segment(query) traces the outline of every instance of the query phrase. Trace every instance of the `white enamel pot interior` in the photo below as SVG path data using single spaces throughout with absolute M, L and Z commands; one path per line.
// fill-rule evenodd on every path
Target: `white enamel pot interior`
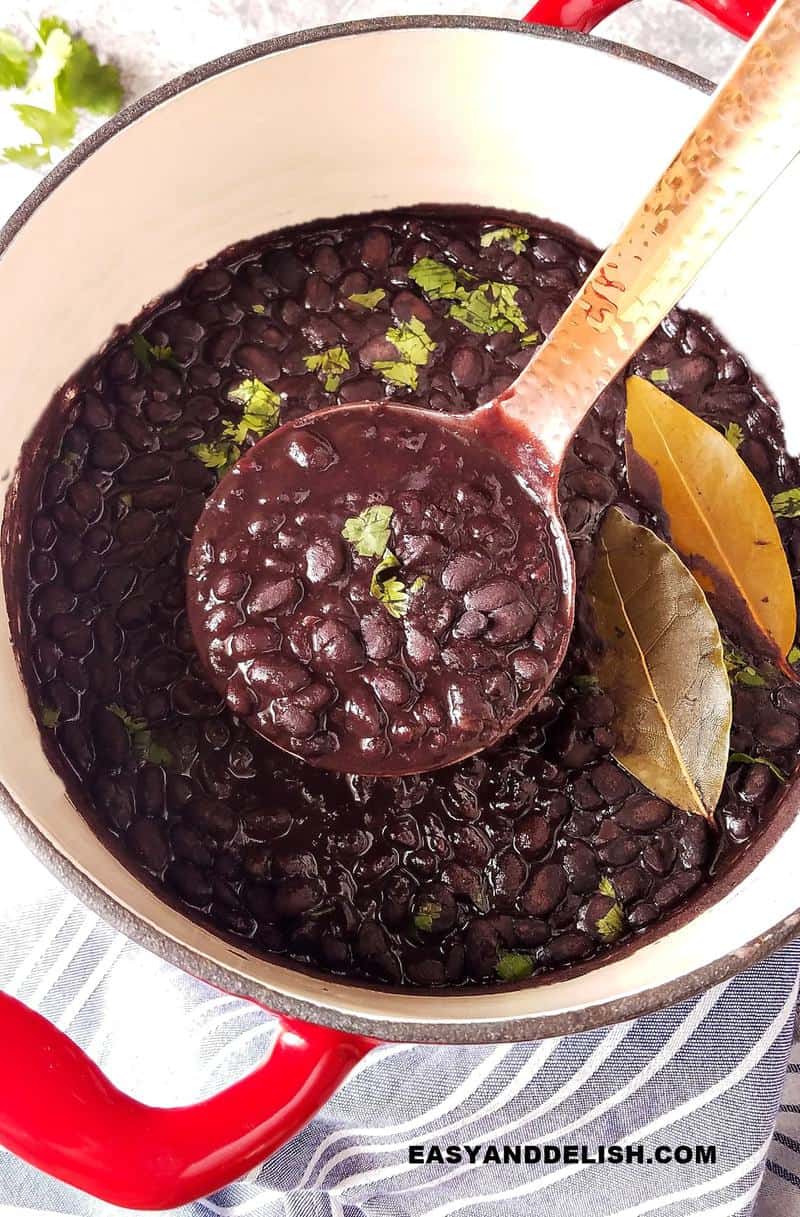
M 0 267 L 1 470 L 14 470 L 23 444 L 50 396 L 112 332 L 196 265 L 231 243 L 291 223 L 404 204 L 459 203 L 518 209 L 560 221 L 602 245 L 613 235 L 705 104 L 701 82 L 595 40 L 492 21 L 424 19 L 339 27 L 244 51 L 140 103 L 70 156 L 8 225 Z M 199 927 L 138 881 L 90 831 L 45 760 L 5 629 L 0 644 L 3 697 L 0 772 L 9 812 L 47 862 L 90 903 L 127 932 L 197 974 L 282 1012 L 388 1039 L 477 1041 L 526 1038 L 584 1028 L 661 1006 L 730 974 L 789 936 L 798 923 L 800 826 L 792 817 L 798 794 L 791 786 L 769 836 L 693 916 L 681 918 L 660 936 L 580 974 L 556 974 L 547 984 L 461 996 L 401 994 L 308 975 L 259 958 Z M 799 174 L 791 172 L 733 237 L 690 300 L 711 316 L 765 377 L 781 403 L 792 440 L 800 433 L 796 418 L 796 322 L 787 308 L 786 256 L 793 248 Z

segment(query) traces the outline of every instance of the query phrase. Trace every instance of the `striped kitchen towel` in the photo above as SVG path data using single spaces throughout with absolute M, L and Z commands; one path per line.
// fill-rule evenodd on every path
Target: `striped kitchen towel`
M 800 1212 L 800 1054 L 791 1061 L 800 964 L 799 941 L 726 984 L 659 1014 L 590 1033 L 529 1044 L 458 1048 L 387 1045 L 370 1054 L 309 1126 L 251 1176 L 181 1211 L 194 1217 L 451 1217 L 718 1217 L 754 1213 L 759 1217 L 797 1217 Z M 0 821 L 0 986 L 44 1013 L 86 1049 L 118 1085 L 146 1101 L 168 1105 L 193 1101 L 228 1084 L 264 1057 L 273 1024 L 260 1010 L 197 982 L 117 935 L 68 895 Z M 0 1152 L 0 1213 L 110 1214 L 118 1211 L 48 1178 L 6 1152 Z

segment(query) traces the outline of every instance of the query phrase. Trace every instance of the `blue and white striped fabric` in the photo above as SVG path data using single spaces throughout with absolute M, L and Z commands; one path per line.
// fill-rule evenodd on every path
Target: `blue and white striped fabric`
M 800 1053 L 791 1061 L 800 968 L 799 941 L 729 983 L 662 1013 L 592 1033 L 529 1044 L 460 1048 L 389 1045 L 370 1054 L 313 1122 L 257 1172 L 181 1212 L 196 1217 L 451 1217 L 733 1217 L 796 1217 L 800 1212 Z M 272 1032 L 271 1019 L 247 1003 L 221 995 L 124 940 L 81 906 L 29 855 L 8 826 L 0 823 L 0 986 L 43 1012 L 95 1057 L 116 1084 L 149 1102 L 167 1105 L 193 1101 L 231 1083 L 264 1057 Z M 716 1145 L 714 1165 L 637 1164 L 417 1164 L 410 1161 L 409 1146 L 594 1146 L 640 1144 L 648 1156 L 659 1146 Z M 0 1213 L 110 1214 L 118 1211 L 52 1180 L 5 1152 L 0 1152 Z

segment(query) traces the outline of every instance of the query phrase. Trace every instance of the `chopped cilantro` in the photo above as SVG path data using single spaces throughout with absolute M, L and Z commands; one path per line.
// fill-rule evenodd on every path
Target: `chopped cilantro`
M 189 452 L 199 460 L 208 469 L 217 471 L 219 477 L 223 476 L 238 460 L 241 455 L 241 448 L 230 439 L 221 439 L 207 444 L 199 443 L 190 447 Z
M 261 315 L 265 314 L 266 310 L 265 305 L 260 303 L 252 304 L 252 311 L 254 314 Z
M 745 655 L 725 642 L 723 650 L 724 662 L 730 680 L 738 684 L 751 687 L 763 687 L 767 685 L 767 679 L 750 663 Z
M 500 981 L 511 982 L 529 978 L 533 972 L 533 960 L 528 956 L 513 952 L 508 952 L 500 955 L 495 970 Z
M 325 378 L 324 385 L 326 392 L 335 392 L 339 389 L 342 378 L 342 374 L 350 369 L 350 359 L 347 350 L 340 346 L 336 346 L 319 353 L 305 356 L 304 361 L 309 371 L 315 371 Z
M 80 112 L 113 115 L 122 103 L 122 89 L 118 70 L 114 65 L 101 64 L 94 49 L 84 38 L 73 35 L 65 22 L 58 18 L 45 17 L 41 20 L 35 32 L 36 45 L 30 52 L 11 31 L 0 31 L 0 88 L 15 90 L 10 108 L 20 122 L 38 136 L 38 142 L 21 143 L 1 150 L 0 160 L 29 167 L 38 167 L 50 162 L 53 149 L 68 147 L 74 137 Z
M 479 285 L 471 290 L 460 288 L 457 300 L 450 307 L 447 315 L 461 322 L 474 333 L 493 334 L 517 330 L 524 335 L 529 328 L 516 302 L 517 286 L 510 284 L 491 281 Z
M 540 342 L 541 338 L 541 333 L 537 330 L 525 335 L 521 338 L 520 343 L 523 347 L 534 345 Z
M 416 389 L 418 385 L 418 368 L 414 365 L 396 361 L 377 361 L 372 364 L 374 370 L 378 371 L 388 383 L 398 387 Z
M 59 723 L 60 717 L 60 710 L 54 707 L 47 705 L 43 705 L 41 713 L 41 723 L 47 729 L 53 729 Z
M 387 549 L 390 532 L 390 523 L 394 509 L 386 504 L 366 507 L 358 516 L 347 519 L 340 534 L 355 547 L 357 553 L 366 557 L 381 557 Z
M 790 650 L 787 656 L 788 662 L 793 665 L 800 661 L 800 647 L 794 645 Z
M 243 406 L 243 414 L 238 423 L 226 422 L 223 427 L 223 438 L 232 441 L 237 445 L 242 445 L 250 432 L 260 438 L 274 430 L 280 420 L 280 395 L 256 378 L 250 378 L 242 381 L 228 391 L 228 399 Z
M 364 293 L 354 293 L 348 296 L 348 300 L 363 307 L 368 310 L 374 310 L 381 301 L 385 298 L 386 294 L 385 289 L 378 288 Z
M 733 447 L 737 451 L 744 439 L 744 433 L 742 428 L 737 422 L 730 422 L 723 432 L 724 436 Z
M 174 358 L 171 346 L 167 345 L 153 345 L 142 334 L 137 332 L 132 336 L 132 347 L 135 357 L 146 370 L 150 369 L 153 361 L 166 364 L 179 370 L 180 366 Z
M 601 894 L 616 900 L 617 898 L 616 891 L 610 878 L 604 875 L 600 879 L 597 890 Z
M 481 234 L 480 243 L 482 247 L 488 247 L 497 242 L 508 244 L 514 253 L 518 254 L 522 253 L 529 239 L 529 234 L 526 229 L 519 226 L 506 226 L 486 231 Z
M 425 900 L 418 905 L 418 909 L 413 919 L 414 924 L 420 931 L 429 933 L 433 931 L 435 922 L 441 914 L 442 908 L 439 902 L 432 900 Z
M 406 615 L 408 604 L 408 592 L 401 579 L 391 573 L 399 567 L 398 558 L 387 548 L 372 575 L 370 587 L 370 592 L 387 610 L 392 617 L 399 618 Z
M 131 492 L 125 492 L 119 495 L 120 501 L 128 507 L 131 507 L 133 501 Z
M 596 923 L 596 928 L 604 942 L 612 942 L 620 936 L 624 929 L 625 921 L 622 907 L 617 900 L 604 916 L 598 919 Z
M 421 575 L 416 577 L 410 586 L 409 590 L 409 594 L 413 594 L 419 591 L 429 581 L 429 576 L 425 575 Z
M 415 283 L 433 300 L 454 298 L 458 290 L 458 283 L 455 272 L 450 266 L 431 258 L 423 258 L 416 262 L 410 269 L 408 273 L 410 279 Z
M 169 750 L 154 741 L 152 733 L 145 718 L 131 715 L 119 703 L 111 703 L 108 708 L 114 715 L 120 719 L 128 734 L 134 749 L 139 757 L 152 763 L 168 766 L 175 760 Z
M 656 384 L 661 384 L 668 383 L 670 378 L 668 369 L 665 367 L 651 370 L 649 374 L 649 379 Z
M 781 517 L 794 518 L 800 516 L 800 487 L 794 487 L 776 494 L 772 499 L 771 504 L 773 512 L 776 516 Z
M 760 756 L 752 756 L 748 754 L 740 752 L 732 752 L 729 757 L 729 764 L 757 764 L 766 766 L 781 783 L 786 782 L 786 776 L 781 769 L 767 758 Z

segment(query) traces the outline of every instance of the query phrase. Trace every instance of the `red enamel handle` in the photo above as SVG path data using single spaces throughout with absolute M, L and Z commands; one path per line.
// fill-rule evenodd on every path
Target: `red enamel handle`
M 211 1098 L 191 1106 L 161 1110 L 138 1102 L 115 1088 L 84 1052 L 42 1017 L 8 995 L 0 994 L 0 1143 L 45 1172 L 113 1204 L 140 1209 L 172 1209 L 208 1194 L 253 1168 L 301 1128 L 336 1089 L 357 1062 L 377 1043 L 373 1040 L 283 1018 L 268 1059 L 250 1075 Z
M 586 33 L 591 32 L 600 22 L 623 6 L 629 0 L 538 0 L 523 20 L 533 23 L 562 27 Z M 692 7 L 711 17 L 731 32 L 745 39 L 750 38 L 771 7 L 771 0 L 684 0 Z

